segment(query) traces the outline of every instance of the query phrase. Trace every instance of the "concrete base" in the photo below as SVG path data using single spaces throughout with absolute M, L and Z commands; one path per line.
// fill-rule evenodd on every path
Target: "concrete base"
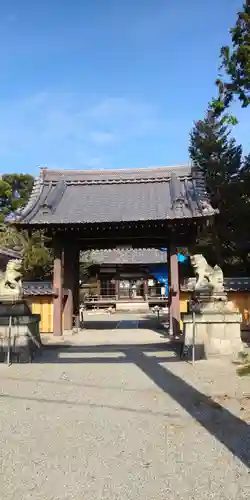
M 204 312 L 195 314 L 195 343 L 196 359 L 206 358 L 207 359 L 217 356 L 228 356 L 236 358 L 238 354 L 243 348 L 241 340 L 241 333 L 240 329 L 241 321 L 241 315 L 236 312 L 224 312 L 226 313 L 212 311 L 214 312 Z M 192 314 L 183 314 L 183 330 L 186 346 L 193 346 L 193 318 Z
M 129 302 L 122 302 L 122 301 L 116 303 L 116 311 L 121 311 L 144 312 L 148 312 L 149 310 L 149 306 L 148 302 L 145 301 L 141 302 L 137 302 L 133 301 Z
M 9 336 L 9 317 L 0 317 L 0 357 L 1 361 L 5 360 L 9 345 L 10 343 L 11 357 L 12 361 L 18 360 L 16 361 L 28 362 L 32 360 L 37 349 L 41 346 L 41 342 L 39 328 L 40 315 L 33 315 L 29 316 L 21 316 L 12 318 L 13 323 L 11 327 L 11 331 Z

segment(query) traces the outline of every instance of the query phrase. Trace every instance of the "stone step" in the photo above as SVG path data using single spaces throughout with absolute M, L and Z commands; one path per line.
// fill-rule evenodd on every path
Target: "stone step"
M 146 302 L 137 302 L 133 300 L 134 301 L 128 302 L 117 302 L 116 305 L 116 311 L 126 311 L 141 312 L 145 312 L 149 311 L 149 304 Z

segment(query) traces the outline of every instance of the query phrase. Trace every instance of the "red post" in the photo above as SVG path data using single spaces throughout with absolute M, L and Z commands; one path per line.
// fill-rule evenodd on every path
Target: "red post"
M 74 278 L 75 254 L 75 250 L 73 246 L 66 245 L 64 249 L 64 287 L 67 293 L 64 308 L 64 330 L 71 331 L 73 327 L 73 305 L 74 285 L 75 287 Z
M 179 335 L 180 331 L 180 297 L 179 276 L 178 255 L 176 246 L 171 244 L 170 243 L 168 253 L 169 277 L 169 310 L 170 332 L 171 335 Z
M 119 278 L 116 277 L 115 282 L 115 289 L 116 297 L 116 301 L 118 301 L 120 297 L 120 282 Z
M 79 299 L 80 299 L 79 292 L 79 287 L 80 267 L 80 251 L 78 247 L 76 246 L 74 253 L 74 258 L 73 277 L 73 281 L 74 285 L 73 290 L 74 290 L 73 295 L 73 311 L 75 318 L 76 325 L 78 328 L 79 323 L 80 313 L 79 308 L 80 310 L 80 306 Z
M 100 298 L 101 294 L 101 282 L 99 274 L 97 276 L 96 286 L 98 299 Z
M 62 248 L 60 240 L 55 239 L 54 246 L 54 258 L 53 281 L 53 289 L 54 293 L 53 306 L 53 332 L 54 336 L 62 336 L 62 314 L 63 298 L 62 275 Z

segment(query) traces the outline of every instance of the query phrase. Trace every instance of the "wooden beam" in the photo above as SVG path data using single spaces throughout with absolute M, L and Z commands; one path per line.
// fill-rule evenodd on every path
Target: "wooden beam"
M 72 331 L 73 325 L 73 299 L 75 283 L 74 280 L 74 270 L 76 254 L 76 248 L 72 245 L 66 244 L 64 248 L 64 286 L 68 293 L 67 294 L 64 307 L 64 331 Z
M 169 315 L 170 331 L 170 335 L 174 336 L 179 335 L 180 331 L 180 296 L 179 275 L 178 254 L 176 246 L 170 243 L 168 251 L 169 283 L 168 287 L 169 297 Z
M 76 326 L 77 328 L 79 327 L 80 317 L 80 310 L 79 312 L 80 306 L 79 286 L 80 268 L 80 251 L 78 246 L 76 246 L 75 251 L 74 257 L 74 261 L 73 278 L 74 282 L 73 303 L 73 313 L 75 317 Z
M 101 286 L 100 273 L 98 273 L 96 281 L 97 295 L 99 298 L 101 295 Z
M 62 336 L 62 317 L 63 297 L 62 274 L 62 250 L 61 241 L 57 237 L 54 241 L 54 256 L 53 279 L 53 289 L 55 293 L 53 300 L 53 332 L 54 336 Z
M 115 280 L 115 286 L 116 300 L 119 300 L 120 296 L 120 281 L 119 277 L 116 277 Z
M 148 279 L 146 278 L 144 278 L 143 283 L 143 288 L 144 300 L 147 301 L 148 297 Z

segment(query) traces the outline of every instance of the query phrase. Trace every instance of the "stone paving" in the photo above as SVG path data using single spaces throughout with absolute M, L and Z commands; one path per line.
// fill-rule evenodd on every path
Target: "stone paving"
M 88 330 L 73 336 L 70 348 L 66 343 L 55 348 L 50 345 L 44 349 L 43 356 L 30 365 L 0 366 L 1 385 L 0 412 L 1 500 L 41 499 L 46 500 L 107 500 L 156 500 L 247 499 L 250 494 L 250 402 L 249 378 L 240 379 L 235 374 L 235 366 L 226 361 L 200 361 L 194 367 L 179 360 L 175 350 L 155 328 L 136 316 L 108 318 L 109 324 L 103 329 L 105 317 L 89 317 Z

